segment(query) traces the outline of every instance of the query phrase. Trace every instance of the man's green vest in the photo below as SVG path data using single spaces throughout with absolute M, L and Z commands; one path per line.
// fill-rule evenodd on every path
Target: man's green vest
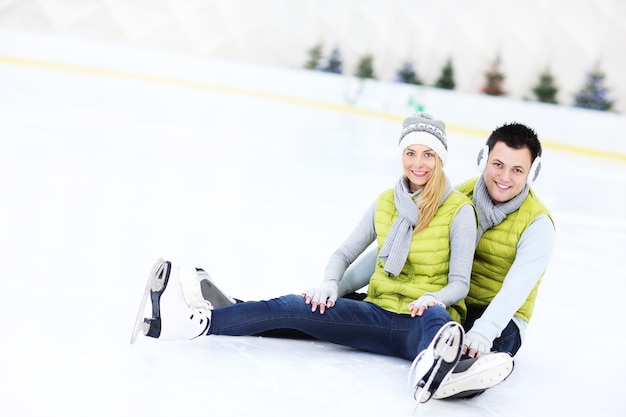
M 518 210 L 508 215 L 500 224 L 493 227 L 484 232 L 477 245 L 472 268 L 472 277 L 468 296 L 465 300 L 468 306 L 486 308 L 502 287 L 504 280 L 516 257 L 517 246 L 523 233 L 527 228 L 538 216 L 546 214 L 551 217 L 550 212 L 531 189 L 527 197 Z M 532 315 L 541 279 L 541 277 L 532 290 L 524 303 L 514 315 L 528 322 Z M 475 185 L 478 179 L 476 178 L 465 182 L 457 188 L 471 199 Z
M 465 196 L 454 189 L 440 207 L 427 227 L 414 235 L 410 247 L 408 258 L 399 276 L 390 276 L 384 270 L 384 263 L 378 257 L 374 273 L 369 282 L 368 294 L 365 300 L 376 304 L 385 309 L 400 314 L 411 314 L 407 305 L 426 293 L 435 292 L 446 286 L 448 282 L 450 251 L 450 231 L 452 222 L 459 209 L 465 204 L 471 204 L 470 200 Z M 374 221 L 377 237 L 378 247 L 382 248 L 392 225 L 399 214 L 394 203 L 394 190 L 390 189 L 382 193 L 378 200 L 375 212 Z M 466 318 L 465 302 L 461 301 L 447 308 L 453 320 L 460 322 Z

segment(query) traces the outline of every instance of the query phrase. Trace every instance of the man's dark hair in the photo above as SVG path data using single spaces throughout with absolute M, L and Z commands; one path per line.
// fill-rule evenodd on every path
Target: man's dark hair
M 534 130 L 520 123 L 511 123 L 509 124 L 505 124 L 495 129 L 489 137 L 486 144 L 488 145 L 490 151 L 497 142 L 504 142 L 509 148 L 518 149 L 527 148 L 531 151 L 532 161 L 542 154 L 542 149 L 541 144 Z

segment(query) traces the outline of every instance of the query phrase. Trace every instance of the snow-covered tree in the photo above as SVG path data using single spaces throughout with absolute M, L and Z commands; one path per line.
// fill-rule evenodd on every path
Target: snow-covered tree
M 412 63 L 407 61 L 403 65 L 399 71 L 398 69 L 397 76 L 397 81 L 405 83 L 412 84 L 421 85 L 422 83 L 417 74 Z
M 323 69 L 323 71 L 339 74 L 343 73 L 343 61 L 339 47 L 334 47 L 331 53 L 326 66 Z
M 612 109 L 614 102 L 609 97 L 609 89 L 604 85 L 605 75 L 600 69 L 598 64 L 594 69 L 587 74 L 586 80 L 582 88 L 575 96 L 575 107 L 607 111 Z

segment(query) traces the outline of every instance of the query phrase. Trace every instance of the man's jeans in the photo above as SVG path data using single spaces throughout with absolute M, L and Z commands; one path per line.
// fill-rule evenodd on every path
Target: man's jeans
M 511 320 L 502 332 L 500 336 L 493 341 L 492 351 L 501 352 L 507 352 L 513 357 L 521 347 L 521 337 L 517 325 Z M 468 307 L 467 319 L 464 324 L 466 332 L 470 330 L 474 323 L 474 321 L 481 317 L 485 310 L 484 308 Z
M 452 319 L 444 308 L 437 306 L 428 308 L 422 317 L 412 317 L 408 314 L 398 314 L 387 311 L 372 303 L 343 298 L 338 299 L 333 307 L 327 308 L 324 314 L 311 311 L 311 305 L 305 304 L 304 298 L 299 295 L 287 295 L 272 300 L 238 303 L 213 310 L 208 334 L 239 336 L 258 334 L 277 329 L 290 329 L 297 330 L 317 339 L 380 354 L 400 357 L 412 361 L 419 352 L 427 347 L 441 327 Z

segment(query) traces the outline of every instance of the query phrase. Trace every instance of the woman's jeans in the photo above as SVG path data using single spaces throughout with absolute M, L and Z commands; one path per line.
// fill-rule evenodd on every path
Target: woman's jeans
M 372 303 L 343 298 L 339 298 L 333 307 L 327 308 L 323 314 L 311 311 L 311 305 L 305 304 L 304 298 L 299 295 L 286 295 L 272 300 L 238 303 L 213 310 L 208 334 L 238 336 L 259 334 L 265 332 L 280 329 L 290 329 L 297 330 L 317 339 L 379 354 L 399 357 L 412 361 L 418 353 L 427 347 L 441 327 L 452 319 L 444 308 L 437 306 L 428 308 L 421 317 L 412 317 L 408 314 L 398 314 L 387 311 Z

